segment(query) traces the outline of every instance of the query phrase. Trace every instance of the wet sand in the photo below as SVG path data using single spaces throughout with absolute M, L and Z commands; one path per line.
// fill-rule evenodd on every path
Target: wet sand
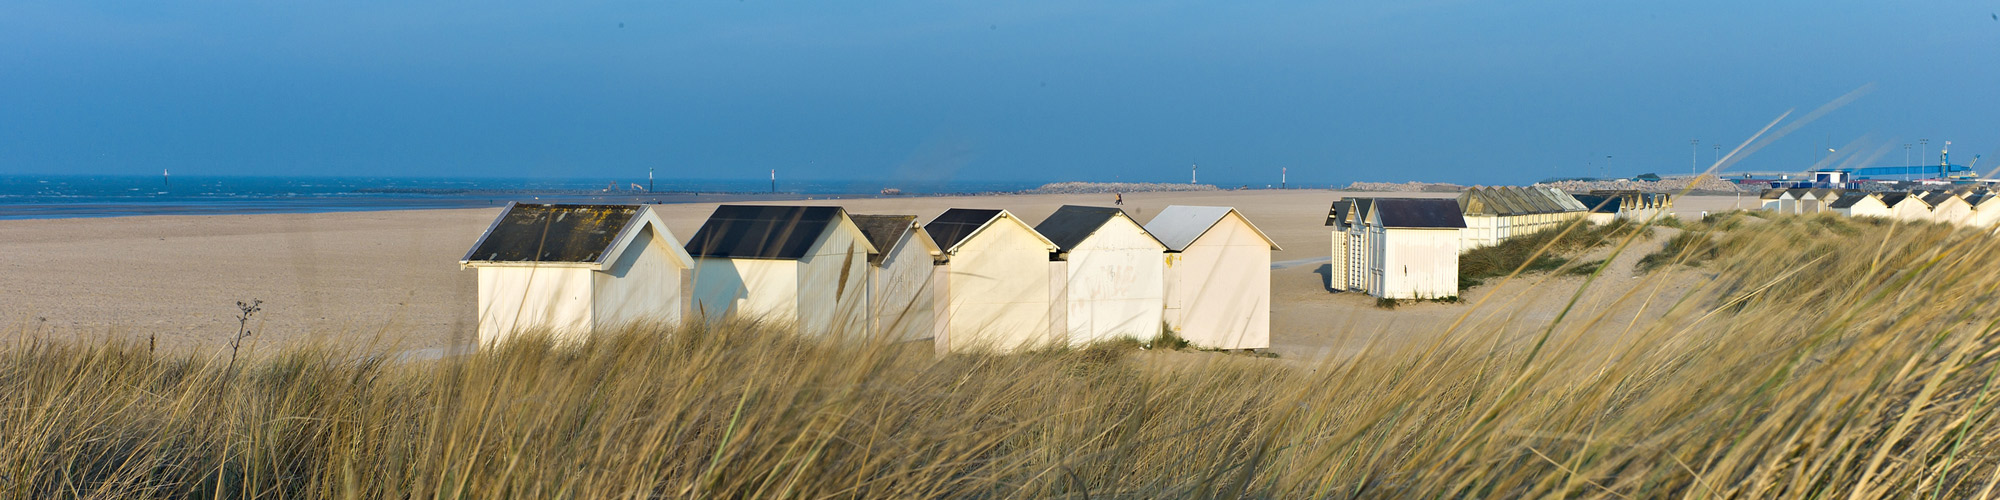
M 440 349 L 471 342 L 474 329 L 475 274 L 456 263 L 499 212 L 498 208 L 334 213 L 131 217 L 0 221 L 0 332 L 78 337 L 113 336 L 157 340 L 164 349 L 221 349 L 237 328 L 235 302 L 260 298 L 265 306 L 253 322 L 255 344 L 266 346 L 314 342 L 402 349 Z M 1127 193 L 1124 209 L 1143 222 L 1169 204 L 1236 206 L 1284 248 L 1273 253 L 1273 351 L 1293 358 L 1350 352 L 1372 341 L 1441 330 L 1472 308 L 1467 304 L 1415 304 L 1392 310 L 1376 309 L 1371 297 L 1327 292 L 1325 274 L 1329 234 L 1323 223 L 1329 203 L 1342 196 L 1453 197 L 1454 193 L 1346 193 L 1322 190 Z M 1063 204 L 1110 205 L 1110 194 L 890 198 L 777 202 L 791 204 L 837 204 L 861 214 L 910 214 L 927 220 L 950 208 L 1003 208 L 1037 223 Z M 1579 278 L 1548 278 L 1470 289 L 1467 299 L 1493 296 L 1526 302 L 1508 307 L 1508 321 L 1545 320 L 1567 300 Z M 714 207 L 711 202 L 656 207 L 676 236 L 690 236 Z M 1675 211 L 1690 219 L 1703 211 L 1725 211 L 1740 201 L 1725 197 L 1691 197 L 1677 201 Z

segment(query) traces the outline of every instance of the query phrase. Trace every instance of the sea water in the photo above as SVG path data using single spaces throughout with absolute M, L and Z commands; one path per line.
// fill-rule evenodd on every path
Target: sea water
M 1033 188 L 1032 183 L 958 182 L 911 186 L 894 186 L 852 181 L 779 181 L 774 188 L 768 180 L 656 180 L 649 191 L 645 180 L 459 178 L 325 177 L 0 175 L 0 219 L 251 213 L 306 213 L 351 211 L 493 207 L 511 202 L 542 203 L 677 203 L 879 196 L 883 189 L 893 187 L 906 194 L 1007 192 Z

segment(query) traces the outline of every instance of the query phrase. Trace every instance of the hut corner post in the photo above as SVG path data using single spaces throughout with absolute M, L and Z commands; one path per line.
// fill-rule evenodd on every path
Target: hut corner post
M 933 314 L 932 319 L 933 339 L 935 351 L 938 356 L 943 356 L 948 354 L 950 350 L 950 319 L 949 306 L 951 298 L 949 282 L 949 264 L 934 265 L 931 278 L 934 294 L 932 300 Z
M 1048 269 L 1049 312 L 1048 337 L 1051 344 L 1056 346 L 1071 345 L 1067 317 L 1068 305 L 1066 292 L 1068 282 L 1066 261 L 1051 260 Z

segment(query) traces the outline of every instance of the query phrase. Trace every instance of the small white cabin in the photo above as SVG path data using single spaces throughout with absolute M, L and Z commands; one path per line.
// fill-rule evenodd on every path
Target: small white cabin
M 1459 233 L 1466 225 L 1456 201 L 1446 199 L 1376 198 L 1369 216 L 1369 229 L 1375 236 L 1370 252 L 1367 291 L 1376 297 L 1392 299 L 1434 299 L 1458 296 L 1458 279 Z
M 731 317 L 768 323 L 806 335 L 857 334 L 867 330 L 869 255 L 877 252 L 846 212 L 840 207 L 721 205 L 689 240 L 686 248 L 696 261 L 692 311 L 711 321 Z
M 932 277 L 935 260 L 942 255 L 942 251 L 918 225 L 914 215 L 851 215 L 854 221 L 878 252 L 870 256 L 870 291 L 869 324 L 874 331 L 890 340 L 907 341 L 930 339 L 933 335 L 935 310 Z
M 1995 202 L 2000 199 L 2000 195 L 1990 192 L 1979 192 L 1967 196 L 1965 200 L 1972 210 L 1967 224 L 1977 228 L 1990 229 L 2000 222 L 2000 203 Z
M 1064 307 L 1059 309 L 1069 345 L 1082 345 L 1125 337 L 1149 343 L 1161 334 L 1164 318 L 1165 246 L 1121 210 L 1116 208 L 1065 205 L 1034 228 L 1060 248 L 1053 261 L 1060 262 L 1065 282 L 1062 292 Z
M 1936 222 L 1950 224 L 1965 224 L 1971 220 L 1972 208 L 1965 200 L 1955 193 L 1948 191 L 1938 191 L 1929 194 L 1924 197 L 1925 204 L 1931 206 L 1931 220 Z
M 1889 217 L 1891 213 L 1889 207 L 1883 203 L 1882 199 L 1878 194 L 1861 192 L 1846 192 L 1829 205 L 1829 209 L 1843 216 L 1852 217 Z
M 1796 205 L 1796 199 L 1791 197 L 1791 190 L 1774 188 L 1763 190 L 1759 195 L 1760 209 L 1766 211 L 1784 213 Z
M 1891 218 L 1907 221 L 1932 221 L 1931 207 L 1923 201 L 1919 195 L 1912 193 L 1892 192 L 1882 194 L 1882 201 L 1889 209 Z
M 1271 252 L 1280 249 L 1276 243 L 1236 210 L 1229 207 L 1181 206 L 1168 206 L 1146 224 L 1145 229 L 1166 245 L 1165 322 L 1182 338 L 1201 347 L 1221 349 L 1261 349 L 1270 347 L 1270 278 Z
M 592 332 L 628 324 L 647 322 L 674 324 L 683 320 L 688 272 L 694 263 L 654 211 L 640 205 L 509 204 L 461 260 L 461 269 L 477 269 L 479 343 L 490 346 L 519 332 L 543 330 L 561 340 L 582 340 Z
M 1052 321 L 1052 309 L 1062 281 L 1054 278 L 1050 257 L 1059 247 L 1006 210 L 953 208 L 924 225 L 924 229 L 943 251 L 934 275 L 935 330 L 933 336 L 941 350 L 951 352 L 973 350 L 1005 351 L 1057 345 L 1060 331 Z

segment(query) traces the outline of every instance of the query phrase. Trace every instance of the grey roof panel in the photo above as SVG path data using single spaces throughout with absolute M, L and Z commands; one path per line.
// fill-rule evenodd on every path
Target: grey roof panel
M 643 207 L 635 205 L 528 204 L 513 204 L 507 209 L 466 256 L 466 261 L 565 263 L 596 263 L 610 250 L 610 246 Z
M 844 211 L 838 207 L 814 206 L 775 206 L 721 205 L 689 240 L 685 247 L 693 257 L 768 259 L 799 259 L 806 255 L 814 241 L 843 215 Z
M 1949 191 L 1938 191 L 1924 196 L 1923 201 L 1930 206 L 1935 207 L 1947 201 L 1956 195 Z
M 1455 200 L 1451 199 L 1381 198 L 1375 201 L 1375 208 L 1377 215 L 1385 228 L 1462 228 L 1466 227 L 1463 217 Z
M 1594 195 L 1573 195 L 1574 198 L 1585 206 L 1590 207 L 1590 211 L 1596 213 L 1619 213 L 1623 197 Z
M 948 210 L 923 227 L 941 249 L 948 251 L 999 215 L 1004 211 L 996 209 L 968 209 L 954 208 Z
M 1828 205 L 1831 208 L 1837 209 L 1850 208 L 1860 201 L 1871 196 L 1871 193 L 1855 192 L 1847 192 L 1841 194 L 1837 199 Z
M 914 226 L 916 215 L 851 215 L 850 217 L 878 251 L 868 259 L 874 264 L 880 264 L 893 250 L 894 245 Z
M 1061 251 L 1068 251 L 1082 242 L 1106 223 L 1122 215 L 1122 210 L 1116 208 L 1064 205 L 1033 228 L 1038 232 L 1056 244 Z

